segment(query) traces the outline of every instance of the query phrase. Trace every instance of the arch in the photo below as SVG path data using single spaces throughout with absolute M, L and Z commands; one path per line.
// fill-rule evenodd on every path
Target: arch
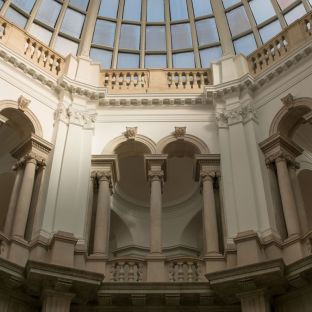
M 34 129 L 34 133 L 39 136 L 42 137 L 43 137 L 43 132 L 42 127 L 40 122 L 36 116 L 29 108 L 25 108 L 24 110 L 19 109 L 18 103 L 16 101 L 8 100 L 1 100 L 0 103 L 0 113 L 4 110 L 9 108 L 17 110 L 19 112 L 23 112 L 23 114 L 27 117 L 29 121 L 32 125 Z
M 115 138 L 108 143 L 104 148 L 102 152 L 102 154 L 114 154 L 119 145 L 129 140 L 132 140 L 125 137 L 126 136 L 122 135 Z M 156 145 L 154 141 L 147 137 L 140 134 L 136 134 L 135 138 L 133 140 L 137 141 L 138 142 L 143 143 L 148 149 L 150 153 L 151 154 L 155 154 L 157 149 L 156 150 Z
M 271 124 L 269 132 L 270 136 L 279 133 L 285 136 L 289 136 L 299 122 L 304 122 L 303 116 L 311 112 L 312 110 L 312 98 L 302 97 L 303 98 L 293 99 L 290 105 L 284 105 L 278 112 L 275 116 Z
M 162 154 L 165 148 L 168 144 L 179 140 L 183 140 L 192 144 L 196 147 L 197 147 L 201 155 L 202 154 L 209 154 L 210 152 L 208 147 L 205 142 L 200 139 L 197 137 L 189 134 L 185 134 L 182 138 L 178 138 L 172 134 L 163 138 L 157 143 L 156 150 L 157 154 Z

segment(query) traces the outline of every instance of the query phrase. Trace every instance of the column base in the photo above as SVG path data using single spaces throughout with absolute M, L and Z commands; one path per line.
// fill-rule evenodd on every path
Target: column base
M 13 262 L 19 265 L 24 267 L 25 266 L 28 259 L 29 253 L 29 245 L 27 241 L 18 237 L 15 236 L 11 238 L 11 242 L 8 255 L 8 259 Z
M 236 238 L 234 238 L 234 241 L 236 245 L 237 251 L 237 265 L 241 266 L 242 265 L 246 265 L 260 262 L 265 260 L 263 249 L 262 249 L 260 240 L 257 233 L 253 231 L 246 231 L 237 234 Z
M 75 294 L 72 293 L 60 292 L 52 290 L 45 290 L 43 294 L 43 297 L 42 312 L 56 312 L 54 311 L 61 312 L 70 312 L 70 309 L 71 301 L 75 295 Z
M 51 242 L 50 249 L 50 263 L 64 266 L 73 267 L 74 265 L 74 252 L 75 246 L 78 240 L 76 239 L 72 233 L 65 232 L 61 231 L 58 231 L 53 237 Z
M 165 257 L 161 254 L 156 253 L 158 254 L 150 254 L 147 258 L 147 282 L 164 282 L 168 280 L 167 275 L 166 277 L 165 262 Z
M 269 299 L 266 294 L 265 290 L 259 289 L 261 290 L 256 290 L 244 293 L 238 295 L 241 301 L 241 306 L 242 312 L 271 312 Z
M 225 258 L 222 254 L 218 253 L 207 253 L 203 258 L 205 262 L 205 272 L 208 273 L 219 271 L 226 269 L 226 263 Z
M 107 262 L 108 258 L 107 255 L 99 254 L 93 254 L 89 256 L 88 255 L 86 262 L 86 269 L 89 271 L 103 274 L 106 276 L 104 277 L 109 276 L 109 272 L 106 272 L 107 266 Z

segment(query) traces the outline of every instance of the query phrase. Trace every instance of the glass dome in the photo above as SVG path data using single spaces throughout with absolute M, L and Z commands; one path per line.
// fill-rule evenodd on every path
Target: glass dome
M 65 56 L 69 54 L 89 56 L 95 61 L 100 62 L 104 69 L 143 68 L 208 68 L 210 64 L 223 56 L 238 53 L 249 54 L 266 42 L 279 32 L 311 9 L 312 0 L 151 0 L 66 0 L 62 1 L 52 0 L 0 0 L 1 15 L 18 25 L 61 54 Z

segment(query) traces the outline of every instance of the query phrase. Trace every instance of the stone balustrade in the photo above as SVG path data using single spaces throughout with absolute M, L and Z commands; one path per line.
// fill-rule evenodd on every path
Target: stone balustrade
M 296 22 L 291 25 L 287 28 L 251 54 L 248 58 L 249 69 L 252 74 L 257 75 L 264 71 L 264 70 L 285 57 L 292 51 L 305 44 L 311 39 L 312 29 L 311 30 L 312 22 L 312 13 L 310 12 Z
M 210 69 L 142 69 L 136 70 L 110 70 L 101 72 L 100 84 L 108 89 L 109 93 L 119 92 L 130 93 L 162 93 L 166 92 L 175 93 L 192 92 L 199 93 L 203 91 L 204 86 L 212 84 L 212 74 Z
M 198 282 L 202 280 L 202 261 L 198 260 L 199 259 L 188 258 L 185 258 L 181 259 L 169 260 L 167 264 L 168 272 L 168 278 L 170 282 Z
M 2 43 L 8 48 L 12 50 L 25 58 L 41 68 L 41 69 L 55 77 L 59 77 L 63 73 L 65 60 L 58 54 L 49 48 L 38 40 L 28 34 L 23 30 L 1 17 L 0 20 L 0 43 Z
M 118 90 L 123 89 L 128 89 L 132 88 L 136 90 L 148 88 L 149 72 L 146 70 L 111 70 L 102 74 L 104 75 L 103 80 L 104 87 L 111 89 L 116 89 Z
M 135 259 L 131 260 L 125 260 L 121 259 L 119 260 L 114 260 L 109 263 L 110 269 L 110 282 L 143 282 L 145 279 L 146 266 L 144 262 L 140 260 Z
M 212 84 L 212 79 L 209 70 L 184 70 L 180 69 L 178 70 L 166 70 L 167 74 L 167 78 L 168 86 L 169 88 L 184 89 L 200 89 L 204 86 L 206 86 L 210 84 Z

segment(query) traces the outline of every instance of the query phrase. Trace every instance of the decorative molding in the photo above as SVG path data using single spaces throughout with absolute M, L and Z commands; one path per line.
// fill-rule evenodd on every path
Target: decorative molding
M 186 126 L 182 127 L 175 127 L 175 129 L 174 133 L 173 133 L 177 140 L 178 139 L 183 139 L 185 138 L 186 130 Z
M 195 181 L 201 181 L 201 182 L 205 179 L 213 179 L 218 177 L 221 175 L 220 170 L 220 158 L 221 160 L 220 154 L 207 154 L 205 155 L 195 155 L 196 164 L 195 171 Z
M 146 172 L 147 178 L 149 182 L 156 181 L 161 181 L 162 188 L 163 186 L 164 181 L 166 181 L 166 166 L 168 155 L 162 154 L 156 154 L 152 155 L 145 155 L 144 158 L 146 168 Z
M 53 147 L 53 144 L 45 140 L 34 134 L 32 134 L 29 138 L 17 147 L 11 151 L 11 155 L 15 158 L 22 161 L 27 161 L 27 159 L 35 159 L 38 164 L 43 163 L 45 163 L 49 154 Z
M 8 118 L 0 114 L 0 127 L 4 125 L 8 120 Z
M 54 112 L 54 121 L 62 121 L 66 123 L 67 124 L 74 124 L 80 126 L 81 126 L 86 129 L 94 129 L 97 114 L 96 113 L 92 113 L 85 111 L 78 110 L 71 107 L 66 108 L 64 104 L 60 103 L 58 107 Z
M 110 179 L 111 186 L 113 187 L 115 183 L 119 180 L 119 174 L 118 159 L 117 155 L 92 155 L 91 158 L 91 166 L 92 170 L 91 177 L 96 180 L 98 180 L 102 178 L 105 178 Z
M 18 98 L 17 102 L 18 104 L 18 109 L 24 112 L 27 108 L 28 110 L 29 105 L 31 101 L 32 100 L 28 99 L 22 95 Z
M 231 125 L 233 125 L 239 123 L 245 123 L 251 120 L 257 120 L 257 113 L 256 111 L 250 103 L 246 104 L 248 105 L 240 106 L 238 107 L 230 110 L 226 110 L 219 112 L 216 114 L 216 118 L 218 125 L 219 128 L 226 128 Z
M 267 166 L 279 159 L 286 159 L 290 163 L 294 163 L 296 166 L 295 158 L 302 154 L 303 150 L 302 148 L 292 141 L 286 138 L 279 134 L 275 134 L 265 140 L 258 145 L 264 154 Z
M 294 107 L 295 100 L 294 99 L 293 95 L 290 93 L 285 96 L 286 97 L 281 98 L 281 100 L 284 105 L 287 109 L 288 110 Z
M 124 132 L 123 133 L 125 137 L 129 140 L 135 140 L 138 130 L 138 127 L 126 127 L 126 131 Z

